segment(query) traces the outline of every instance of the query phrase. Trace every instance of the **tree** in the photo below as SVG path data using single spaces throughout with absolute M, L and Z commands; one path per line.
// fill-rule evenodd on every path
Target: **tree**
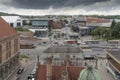
M 116 23 L 112 30 L 112 36 L 116 38 L 120 38 L 120 22 L 119 22 L 117 23 Z
M 116 24 L 115 20 L 113 20 L 111 25 L 111 29 L 113 29 L 114 28 Z
M 98 36 L 99 38 L 102 37 L 108 37 L 109 35 L 109 31 L 110 33 L 109 29 L 105 28 L 96 28 L 96 29 L 92 31 L 92 36 Z

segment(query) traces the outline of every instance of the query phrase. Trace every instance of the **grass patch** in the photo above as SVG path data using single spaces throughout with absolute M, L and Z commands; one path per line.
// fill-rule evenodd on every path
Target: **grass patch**
M 17 28 L 13 28 L 17 31 L 28 32 L 29 32 L 29 30 L 24 28 L 19 27 L 15 27 Z
M 28 59 L 26 58 L 30 58 L 28 56 L 24 54 L 21 54 L 19 55 L 20 59 L 24 58 Z

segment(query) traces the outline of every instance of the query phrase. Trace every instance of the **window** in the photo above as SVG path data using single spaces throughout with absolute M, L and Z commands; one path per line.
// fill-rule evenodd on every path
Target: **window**
M 6 59 L 10 58 L 11 56 L 11 41 L 8 41 L 6 44 Z
M 17 37 L 14 41 L 14 52 L 15 54 L 18 50 L 18 39 Z
M 0 44 L 0 65 L 2 62 L 2 46 Z
M 14 23 L 10 23 L 10 26 L 13 27 L 14 27 Z
M 21 23 L 19 22 L 18 21 L 17 26 L 21 26 Z

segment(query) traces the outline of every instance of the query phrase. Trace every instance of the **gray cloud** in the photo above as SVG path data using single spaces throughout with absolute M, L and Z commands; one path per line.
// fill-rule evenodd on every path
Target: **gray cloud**
M 8 1 L 10 0 L 6 1 L 8 0 L 3 1 L 5 0 L 0 0 L 0 2 L 3 2 L 3 4 L 8 5 L 14 7 L 25 9 L 47 9 L 51 6 L 54 8 L 69 7 L 75 7 L 81 5 L 87 6 L 92 5 L 96 3 L 106 2 L 107 1 L 112 1 L 110 0 L 14 0 Z M 119 2 L 119 0 L 115 0 L 113 1 L 116 1 L 117 4 L 117 1 Z

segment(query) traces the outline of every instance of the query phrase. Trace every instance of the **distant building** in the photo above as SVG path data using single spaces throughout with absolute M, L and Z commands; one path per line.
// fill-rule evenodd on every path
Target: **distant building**
M 106 19 L 96 18 L 92 17 L 88 17 L 86 21 L 86 26 L 91 27 L 91 26 L 94 27 L 108 27 L 109 28 L 110 27 L 112 22 L 110 20 Z
M 86 36 L 91 34 L 90 28 L 85 26 L 72 26 L 72 31 L 75 32 L 79 33 L 79 36 Z
M 83 16 L 79 16 L 81 17 L 73 18 L 73 20 L 71 20 L 71 26 L 86 26 L 87 19 L 85 19 L 87 18 Z
M 107 66 L 108 72 L 109 72 L 113 75 L 116 80 L 119 80 L 120 78 L 120 51 L 118 50 L 110 50 L 112 51 L 108 51 L 107 55 L 108 63 L 107 61 Z
M 32 24 L 32 26 L 29 30 L 33 32 L 35 37 L 42 38 L 48 37 L 50 25 L 49 24 L 50 19 L 40 19 L 36 18 L 38 19 L 32 19 L 30 20 Z
M 21 31 L 17 32 L 20 34 L 20 40 L 33 40 L 33 32 L 19 32 Z
M 9 80 L 10 76 L 14 73 L 15 73 L 15 72 L 18 68 L 19 66 L 20 68 L 19 59 L 19 34 L 10 26 L 0 17 L 0 80 Z
M 78 27 L 79 29 L 79 35 L 82 36 L 87 36 L 91 34 L 89 27 L 84 26 L 80 26 Z
M 64 26 L 63 25 L 62 21 L 58 20 L 55 21 L 51 20 L 50 23 L 52 29 L 60 29 Z
M 34 48 L 33 39 L 34 41 L 33 34 L 32 32 L 17 32 L 20 33 L 20 48 L 23 49 L 27 49 Z
M 21 17 L 19 16 L 1 16 L 10 26 L 15 27 L 23 26 L 23 22 Z

